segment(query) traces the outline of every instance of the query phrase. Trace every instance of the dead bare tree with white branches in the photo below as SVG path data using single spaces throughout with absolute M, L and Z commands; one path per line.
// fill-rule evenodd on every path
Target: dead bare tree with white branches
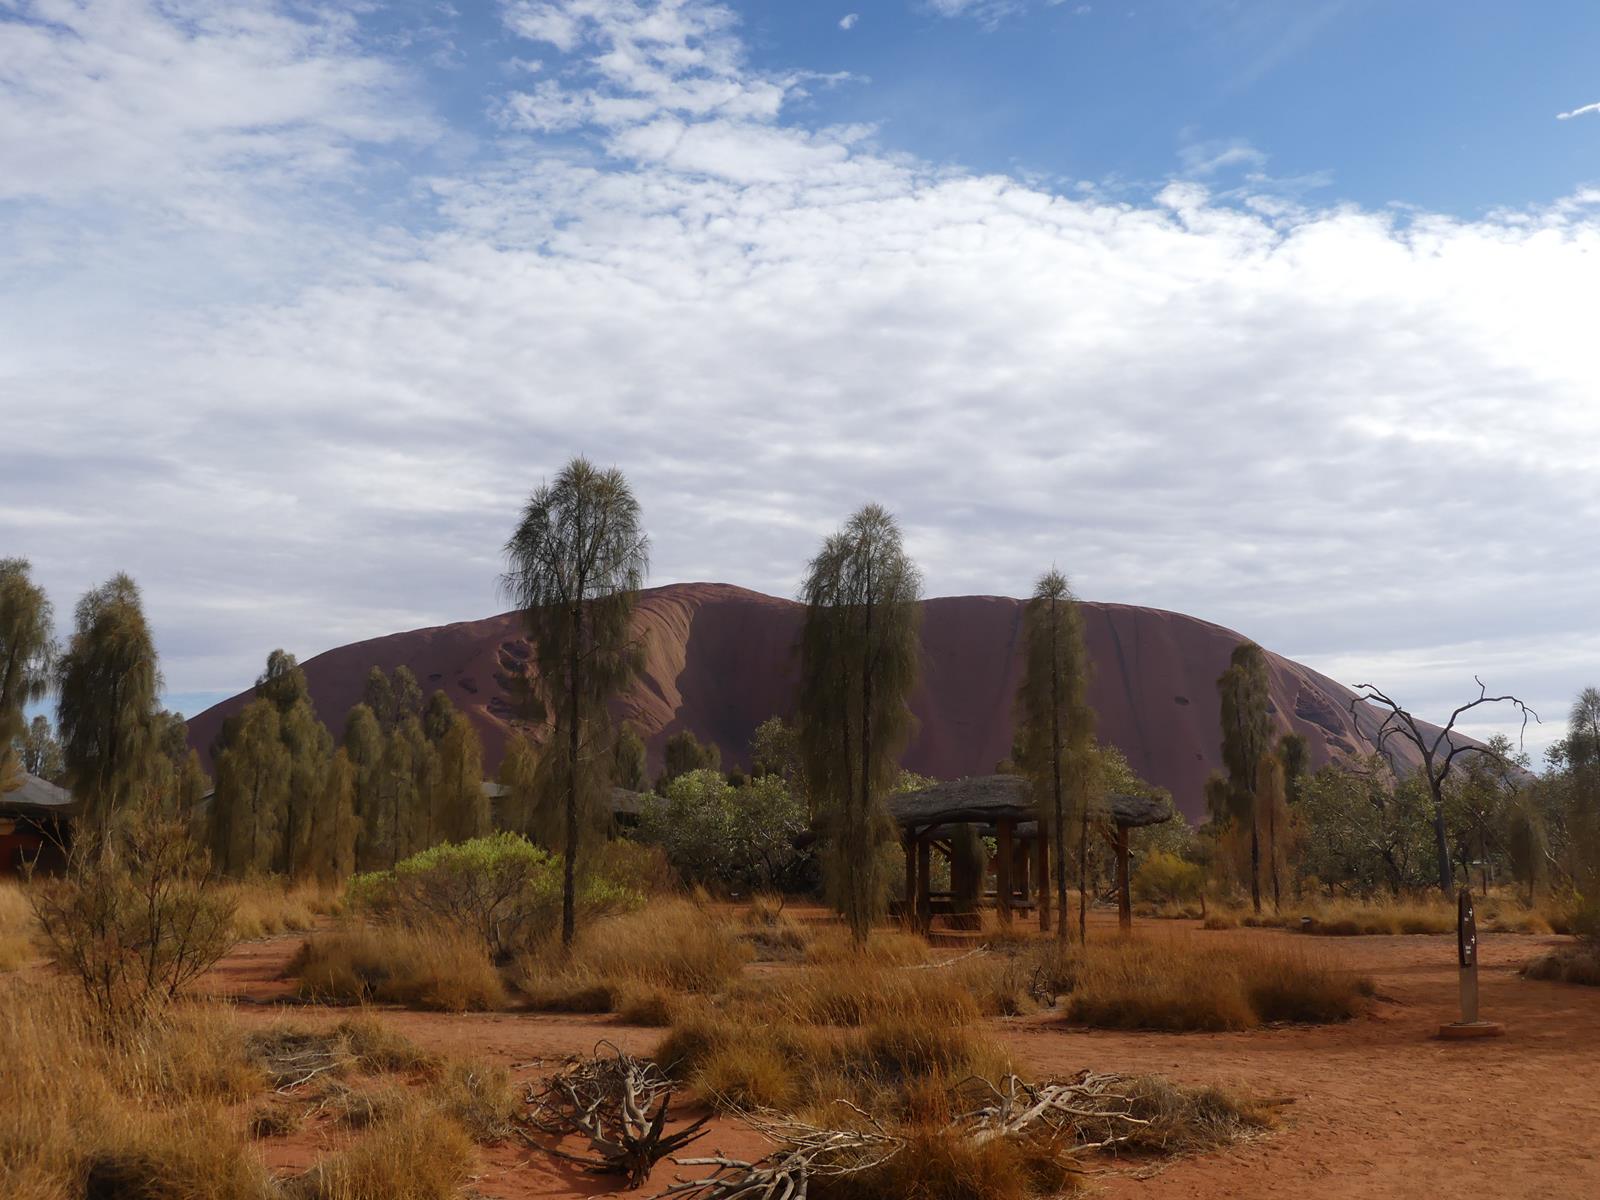
M 1435 844 L 1440 892 L 1448 897 L 1454 888 L 1445 828 L 1444 786 L 1455 759 L 1462 754 L 1475 753 L 1503 762 L 1499 755 L 1484 745 L 1460 739 L 1455 730 L 1456 723 L 1465 714 L 1485 705 L 1511 703 L 1521 712 L 1523 735 L 1530 718 L 1538 724 L 1539 716 L 1518 697 L 1511 694 L 1490 697 L 1482 680 L 1473 676 L 1481 691 L 1478 697 L 1456 708 L 1445 724 L 1430 735 L 1419 720 L 1383 691 L 1369 683 L 1357 684 L 1350 702 L 1350 712 L 1358 730 L 1357 703 L 1368 703 L 1388 711 L 1375 733 L 1364 735 L 1393 767 L 1387 744 L 1397 737 L 1411 744 L 1421 757 L 1423 774 L 1433 803 Z
M 589 1155 L 572 1154 L 553 1144 L 541 1147 L 549 1154 L 578 1164 L 591 1173 L 622 1175 L 629 1189 L 639 1188 L 656 1162 L 703 1136 L 710 1113 L 671 1133 L 666 1132 L 673 1086 L 655 1063 L 643 1062 L 604 1042 L 590 1058 L 577 1061 L 566 1070 L 528 1088 L 529 1123 L 540 1132 L 556 1138 L 575 1133 L 588 1140 Z M 524 1139 L 535 1146 L 540 1144 L 523 1132 Z

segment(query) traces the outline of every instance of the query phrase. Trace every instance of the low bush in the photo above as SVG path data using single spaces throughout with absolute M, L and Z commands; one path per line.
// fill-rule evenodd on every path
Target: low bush
M 352 904 L 381 920 L 419 928 L 445 926 L 479 939 L 495 963 L 506 962 L 517 953 L 531 950 L 557 926 L 562 907 L 562 864 L 559 858 L 515 834 L 504 832 L 458 844 L 442 843 L 400 862 L 392 871 L 363 874 L 351 880 L 349 893 Z M 578 882 L 577 901 L 585 924 L 607 913 L 638 908 L 644 896 L 632 886 L 592 869 L 584 872 Z
M 154 1016 L 233 946 L 233 903 L 212 883 L 205 854 L 194 845 L 185 826 L 147 809 L 122 815 L 103 842 L 85 834 L 75 843 L 64 875 L 33 880 L 27 893 L 45 950 L 58 967 L 76 981 L 107 1027 L 121 1027 Z
M 356 926 L 345 930 L 315 935 L 306 939 L 287 970 L 298 979 L 298 992 L 304 998 L 324 1002 L 384 1002 L 442 1011 L 485 1011 L 504 1007 L 508 997 L 500 976 L 479 939 L 453 929 Z
M 1198 902 L 1205 886 L 1205 873 L 1202 867 L 1165 852 L 1155 851 L 1147 855 L 1134 874 L 1130 884 L 1133 898 L 1143 903 L 1156 904 L 1181 904 Z

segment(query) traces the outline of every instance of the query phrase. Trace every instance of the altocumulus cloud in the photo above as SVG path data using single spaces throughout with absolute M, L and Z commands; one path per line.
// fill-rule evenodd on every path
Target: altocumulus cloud
M 394 157 L 454 136 L 352 25 L 296 9 L 231 7 L 224 23 L 155 6 L 35 6 L 38 21 L 0 26 L 26 53 L 0 55 L 0 78 L 63 131 L 50 148 L 22 111 L 0 128 L 0 160 L 26 149 L 34 166 L 10 197 L 0 367 L 8 456 L 0 545 L 32 556 L 63 609 L 91 581 L 124 567 L 146 583 L 175 693 L 236 691 L 274 644 L 307 654 L 350 638 L 489 612 L 500 544 L 527 489 L 576 451 L 623 466 L 641 494 L 655 546 L 656 580 L 715 578 L 788 594 L 820 535 L 868 497 L 900 512 L 934 594 L 1023 591 L 1053 561 L 1090 597 L 1175 608 L 1235 626 L 1280 651 L 1390 685 L 1426 711 L 1458 698 L 1475 668 L 1553 711 L 1600 670 L 1590 624 L 1600 571 L 1579 530 L 1600 511 L 1591 451 L 1600 427 L 1588 328 L 1600 227 L 1588 194 L 1477 220 L 1299 205 L 1174 182 L 1137 203 L 930 165 L 893 151 L 871 129 L 811 127 L 794 119 L 795 99 L 827 77 L 753 69 L 729 11 L 702 1 L 571 0 L 506 6 L 507 57 L 562 56 L 561 69 L 508 73 L 493 106 L 497 139 L 403 187 L 389 175 Z M 161 117 L 113 166 L 98 161 L 102 116 L 132 99 Z M 156 81 L 173 61 L 229 98 L 200 117 L 169 112 Z M 228 71 L 264 61 L 319 82 L 291 107 L 268 86 L 228 90 Z

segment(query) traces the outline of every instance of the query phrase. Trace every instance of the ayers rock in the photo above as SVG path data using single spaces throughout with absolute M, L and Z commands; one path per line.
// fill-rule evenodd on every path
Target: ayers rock
M 684 728 L 720 746 L 725 766 L 743 762 L 751 733 L 766 717 L 790 713 L 797 674 L 794 648 L 804 610 L 798 603 L 723 584 L 691 583 L 648 589 L 634 618 L 647 647 L 643 673 L 615 704 L 616 715 L 633 722 L 645 738 L 654 771 L 668 736 Z M 1203 816 L 1202 786 L 1210 771 L 1221 769 L 1217 680 L 1241 634 L 1174 612 L 1119 604 L 1082 602 L 1086 639 L 1094 669 L 1090 691 L 1101 741 L 1117 745 L 1144 779 L 1169 790 L 1191 821 Z M 1022 601 L 1000 596 L 933 598 L 922 603 L 923 678 L 911 704 L 921 725 L 902 760 L 913 771 L 945 779 L 990 772 L 1011 748 L 1014 697 L 1021 671 Z M 302 663 L 316 707 L 338 736 L 348 709 L 358 702 L 370 667 L 410 667 L 426 693 L 442 688 L 474 720 L 484 740 L 486 773 L 497 766 L 513 714 L 506 686 L 531 655 L 516 613 L 389 635 L 332 649 Z M 1291 660 L 1270 653 L 1273 720 L 1307 737 L 1313 765 L 1368 749 L 1349 712 L 1350 689 Z M 191 743 L 206 755 L 224 717 L 249 701 L 248 691 L 198 714 L 189 724 Z M 1377 716 L 1362 712 L 1362 730 L 1375 731 Z

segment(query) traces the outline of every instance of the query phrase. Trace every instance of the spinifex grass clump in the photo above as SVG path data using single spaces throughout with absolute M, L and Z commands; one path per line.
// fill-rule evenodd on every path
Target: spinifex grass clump
M 508 997 L 501 977 L 480 941 L 458 929 L 355 925 L 346 929 L 309 937 L 289 965 L 289 973 L 297 977 L 299 994 L 312 1001 L 353 1003 L 384 1002 L 442 1011 L 484 1011 L 504 1007 Z
M 553 943 L 546 943 L 519 957 L 512 974 L 529 1007 L 546 1011 L 615 1012 L 636 1024 L 665 1025 L 680 995 L 716 993 L 736 979 L 752 952 L 735 927 L 703 906 L 686 899 L 659 900 L 644 910 L 586 924 L 568 955 Z
M 1173 937 L 1092 944 L 1081 958 L 1065 1002 L 1069 1021 L 1101 1027 L 1176 1030 L 1242 1030 L 1273 1022 L 1327 1022 L 1345 1020 L 1360 1012 L 1371 984 L 1299 945 L 1238 942 L 1222 947 Z

